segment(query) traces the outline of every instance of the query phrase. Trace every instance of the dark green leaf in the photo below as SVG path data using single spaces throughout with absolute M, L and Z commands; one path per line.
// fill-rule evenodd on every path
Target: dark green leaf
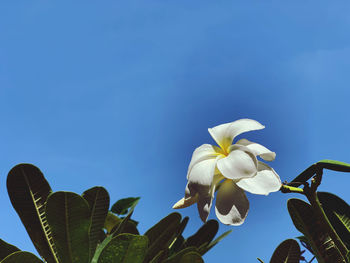
M 179 263 L 204 263 L 204 262 L 200 254 L 196 252 L 193 251 L 186 254 L 184 254 L 178 262 Z
M 106 226 L 107 230 L 110 226 L 112 228 L 109 235 L 103 240 L 101 244 L 99 244 L 92 259 L 91 263 L 97 263 L 99 259 L 101 253 L 107 244 L 111 241 L 114 236 L 116 236 L 122 232 L 127 224 L 137 204 L 137 202 L 135 202 L 130 208 L 126 217 L 122 219 L 120 223 L 119 222 L 120 218 L 109 212 L 107 216 L 106 222 L 105 224 L 111 224 L 108 226 Z M 114 223 L 118 224 L 116 227 Z M 111 222 L 107 222 L 108 220 Z
M 136 203 L 139 201 L 140 197 L 128 197 L 130 198 L 126 198 L 118 200 L 116 203 L 114 203 L 111 209 L 112 212 L 117 214 L 119 215 L 123 215 L 127 214 L 128 211 L 130 207 L 131 207 Z
M 185 239 L 184 238 L 182 235 L 183 232 L 189 220 L 189 217 L 185 217 L 181 222 L 179 227 L 175 241 L 171 244 L 170 249 L 170 255 L 171 255 L 177 252 L 183 248 Z
M 129 221 L 135 208 L 138 203 L 139 199 L 137 200 L 135 200 L 129 210 L 126 217 L 122 219 L 122 221 L 114 228 L 113 228 L 112 232 L 114 236 L 125 232 L 126 227 L 130 226 Z M 137 228 L 136 230 L 138 234 Z M 135 227 L 136 228 L 136 225 Z M 130 231 L 130 228 L 129 229 Z
M 299 246 L 298 242 L 293 239 L 288 239 L 279 244 L 279 245 L 274 252 L 270 261 L 270 263 L 298 263 L 300 262 L 301 254 L 300 246 Z
M 69 263 L 87 263 L 89 260 L 89 239 L 90 217 L 90 211 L 88 203 L 79 195 L 75 193 L 62 191 L 60 192 L 55 192 L 48 197 L 46 209 L 47 220 L 51 228 L 52 234 L 60 260 L 60 262 Z
M 142 263 L 147 252 L 148 240 L 146 236 L 142 236 L 130 234 L 121 234 L 109 240 L 110 241 L 104 248 L 101 252 L 97 263 Z
M 182 235 L 176 237 L 175 242 L 174 241 L 172 245 L 171 245 L 169 254 L 172 255 L 178 252 L 182 249 L 184 248 L 185 239 L 184 238 Z
M 198 249 L 195 247 L 188 247 L 180 251 L 174 255 L 170 257 L 166 260 L 161 263 L 175 263 L 180 262 L 184 255 L 189 253 L 192 252 L 197 252 L 198 254 Z
M 166 256 L 166 250 L 167 252 L 166 248 L 165 250 L 158 251 L 160 252 L 148 262 L 151 263 L 161 263 L 161 262 L 163 263 L 163 260 Z
M 225 232 L 213 241 L 208 244 L 203 244 L 199 249 L 201 255 L 203 255 L 212 248 L 219 242 L 233 231 L 231 230 L 229 230 Z
M 145 233 L 149 240 L 149 248 L 147 256 L 148 261 L 155 256 L 162 250 L 169 247 L 169 245 L 173 242 L 176 237 L 178 233 L 180 226 L 181 215 L 178 213 L 171 213 L 156 224 Z
M 1 239 L 0 240 L 0 261 L 4 259 L 7 256 L 19 250 L 18 248 L 6 242 Z
M 320 168 L 324 169 L 324 168 L 326 169 L 343 172 L 350 172 L 350 164 L 338 161 L 332 160 L 322 160 L 316 163 Z
M 98 243 L 100 243 L 101 231 L 103 229 L 108 212 L 110 199 L 109 200 L 109 195 L 105 188 L 101 187 L 94 187 L 82 193 L 82 197 L 88 202 L 91 214 L 90 219 L 91 220 L 89 233 L 90 249 L 90 254 L 89 258 L 92 259 Z
M 318 192 L 317 195 L 328 218 L 334 228 L 341 239 L 346 245 L 349 250 L 350 246 L 350 206 L 343 200 L 337 196 L 333 194 L 325 192 Z
M 193 246 L 199 248 L 202 244 L 211 242 L 214 238 L 218 231 L 219 225 L 218 227 L 218 222 L 215 220 L 209 220 L 193 235 L 186 239 L 185 244 L 186 247 L 189 247 Z
M 129 215 L 127 219 L 118 217 L 114 214 L 111 212 L 109 212 L 106 219 L 105 226 L 108 232 L 109 233 L 113 233 L 114 235 L 124 233 L 128 233 L 138 235 L 139 233 L 137 226 L 138 222 L 130 218 L 131 214 Z M 120 224 L 124 221 L 124 225 L 123 228 L 120 228 Z M 116 233 L 117 229 L 119 229 L 118 232 L 117 231 Z
M 336 246 L 318 220 L 313 211 L 310 205 L 302 200 L 293 198 L 288 200 L 287 204 L 289 213 L 296 228 L 308 239 L 314 253 L 319 263 L 326 262 L 345 262 L 341 254 Z
M 296 238 L 299 240 L 303 247 L 307 249 L 307 251 L 308 249 L 310 253 L 314 255 L 314 253 L 310 244 L 309 245 L 309 240 L 304 236 L 300 236 Z
M 12 168 L 7 177 L 7 190 L 12 204 L 19 216 L 39 254 L 49 263 L 56 263 L 58 261 L 49 226 L 48 226 L 44 209 L 47 198 L 52 191 L 48 183 L 39 169 L 31 164 L 20 164 Z
M 18 251 L 11 254 L 2 260 L 1 263 L 43 263 L 43 261 L 38 258 L 33 254 L 28 252 L 22 251 Z
M 115 227 L 121 223 L 122 219 L 117 216 L 111 212 L 108 212 L 108 213 L 105 220 L 104 227 L 107 231 L 107 233 L 112 233 L 112 231 Z

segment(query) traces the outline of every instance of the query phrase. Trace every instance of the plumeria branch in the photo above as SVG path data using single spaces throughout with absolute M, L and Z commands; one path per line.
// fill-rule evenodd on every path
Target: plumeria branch
M 300 188 L 291 186 L 284 184 L 282 184 L 280 191 L 283 193 L 297 193 L 304 194 L 304 190 Z
M 321 184 L 322 178 L 322 170 L 321 170 L 312 178 L 310 187 L 304 187 L 304 191 L 305 195 L 309 201 L 314 211 L 320 220 L 321 223 L 329 234 L 332 239 L 344 258 L 346 258 L 347 253 L 348 251 L 345 245 L 340 238 L 331 224 L 322 207 L 322 205 L 319 200 L 317 194 L 317 189 L 320 184 Z
M 297 193 L 305 195 L 310 203 L 313 210 L 318 218 L 320 222 L 326 230 L 344 258 L 346 257 L 348 251 L 346 247 L 340 238 L 331 224 L 322 207 L 322 205 L 319 200 L 317 194 L 317 190 L 322 180 L 322 168 L 316 172 L 316 175 L 312 177 L 311 182 L 311 187 L 307 182 L 303 183 L 298 183 L 298 185 L 302 184 L 304 185 L 303 189 L 298 187 L 294 187 L 286 184 L 282 184 L 280 191 L 283 193 Z

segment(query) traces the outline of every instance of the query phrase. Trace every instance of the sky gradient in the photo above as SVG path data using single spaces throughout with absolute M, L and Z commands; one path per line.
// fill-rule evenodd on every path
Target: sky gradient
M 112 202 L 124 197 L 142 196 L 133 217 L 140 222 L 141 234 L 163 217 L 172 212 L 171 206 L 183 196 L 186 183 L 186 174 L 193 150 L 203 143 L 215 144 L 207 131 L 209 127 L 243 118 L 255 119 L 267 127 L 263 130 L 247 133 L 239 136 L 262 144 L 277 153 L 277 159 L 270 164 L 285 182 L 291 180 L 311 164 L 322 159 L 333 159 L 350 163 L 349 120 L 350 3 L 346 1 L 201 1 L 87 1 L 0 1 L 0 164 L 0 206 L 2 210 L 0 237 L 24 250 L 35 252 L 26 232 L 10 203 L 6 189 L 6 175 L 13 166 L 21 162 L 32 163 L 41 169 L 54 191 L 65 190 L 80 193 L 96 185 L 104 186 L 110 193 Z M 245 223 L 237 228 L 220 225 L 220 233 L 233 228 L 233 233 L 203 257 L 208 262 L 257 262 L 256 256 L 268 262 L 276 246 L 285 239 L 300 235 L 293 227 L 286 208 L 286 199 L 298 196 L 273 193 L 266 197 L 248 194 L 250 210 Z M 328 172 L 320 189 L 334 192 L 346 201 L 350 200 L 348 175 Z M 184 216 L 191 216 L 185 235 L 189 235 L 201 226 L 196 206 L 178 211 Z M 216 218 L 213 209 L 210 218 Z

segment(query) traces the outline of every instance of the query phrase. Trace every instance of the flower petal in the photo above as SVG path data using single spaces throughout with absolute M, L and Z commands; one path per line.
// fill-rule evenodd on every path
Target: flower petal
M 275 192 L 279 190 L 281 187 L 281 182 L 280 178 L 273 168 L 269 167 L 266 163 L 260 162 L 258 164 L 258 171 L 257 175 L 251 178 L 242 179 L 236 183 L 237 185 L 238 186 L 244 190 L 254 194 L 267 195 L 271 192 Z
M 229 179 L 238 180 L 243 178 L 247 178 L 252 177 L 256 174 L 257 170 L 257 160 L 254 154 L 250 152 L 250 151 L 247 147 L 240 145 L 232 145 L 230 148 L 230 152 L 228 156 L 224 158 L 218 160 L 217 165 L 218 170 L 222 173 L 222 175 Z
M 190 206 L 198 201 L 198 194 L 194 195 L 196 196 L 191 196 L 187 198 L 183 198 L 176 203 L 174 204 L 172 208 L 174 209 L 178 209 L 185 208 L 189 206 Z
M 242 119 L 229 123 L 222 124 L 208 129 L 209 132 L 212 137 L 221 148 L 225 151 L 226 151 L 228 147 L 232 144 L 234 138 L 240 134 L 249 131 L 263 129 L 265 126 L 254 120 L 248 119 Z
M 212 201 L 212 197 L 211 190 L 213 186 L 213 180 L 217 161 L 218 157 L 214 159 L 209 159 L 198 162 L 192 167 L 188 176 L 188 181 L 185 192 L 185 199 L 193 198 L 198 194 L 198 199 L 197 204 L 199 213 L 202 220 L 205 221 L 208 217 Z
M 200 217 L 203 222 L 207 222 L 206 221 L 209 215 L 212 204 L 213 197 L 212 196 L 208 194 L 207 196 L 199 196 L 199 199 L 197 203 L 197 206 Z
M 188 179 L 189 187 L 191 184 L 193 188 L 194 186 L 192 185 L 199 185 L 203 186 L 210 187 L 212 182 L 215 171 L 217 160 L 218 159 L 214 157 L 213 159 L 201 160 L 203 161 L 198 162 L 193 166 L 188 175 Z
M 274 160 L 276 156 L 275 152 L 273 152 L 268 149 L 262 145 L 250 141 L 246 139 L 242 139 L 238 141 L 237 140 L 236 144 L 243 145 L 250 149 L 254 154 L 254 155 L 259 156 L 264 160 L 267 161 L 272 161 Z
M 222 184 L 218 191 L 216 202 L 215 211 L 218 218 L 223 224 L 232 225 L 241 225 L 244 221 L 247 215 L 249 208 L 249 203 L 247 198 L 243 190 L 236 186 L 236 184 L 231 180 L 225 180 Z
M 215 146 L 208 144 L 204 144 L 197 148 L 196 148 L 192 155 L 191 161 L 189 165 L 187 175 L 187 179 L 188 179 L 192 169 L 196 164 L 205 160 L 212 159 L 214 159 L 220 154 L 221 150 L 221 149 Z
M 217 174 L 213 176 L 212 183 L 209 187 L 204 185 L 197 184 L 190 182 L 187 184 L 185 192 L 184 205 L 188 204 L 192 200 L 197 199 L 197 206 L 200 217 L 204 223 L 206 221 L 209 215 L 212 204 L 212 201 L 214 196 L 215 190 L 217 183 L 223 179 L 223 177 L 221 174 Z M 174 205 L 182 205 L 181 200 L 179 202 Z M 179 208 L 183 208 L 181 207 L 179 206 Z M 185 207 L 187 206 L 182 206 Z

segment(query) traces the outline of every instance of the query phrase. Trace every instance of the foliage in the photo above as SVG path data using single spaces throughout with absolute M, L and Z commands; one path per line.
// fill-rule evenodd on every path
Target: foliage
M 130 218 L 140 198 L 136 197 L 125 198 L 118 201 L 109 209 L 110 201 L 108 192 L 102 187 L 94 187 L 86 191 L 81 195 L 76 193 L 63 191 L 53 192 L 41 171 L 32 164 L 20 164 L 11 169 L 7 178 L 7 189 L 12 204 L 18 214 L 42 260 L 31 253 L 22 251 L 0 239 L 0 263 L 22 262 L 35 263 L 43 262 L 52 263 L 144 263 L 148 262 L 157 263 L 167 263 L 178 262 L 182 263 L 203 262 L 202 256 L 222 239 L 232 231 L 228 231 L 213 240 L 218 231 L 218 223 L 214 220 L 208 221 L 193 235 L 187 238 L 183 237 L 183 232 L 188 222 L 188 217 L 182 218 L 179 213 L 172 213 L 162 219 L 142 235 L 137 230 L 137 222 Z M 118 217 L 123 214 L 126 217 Z
M 342 172 L 350 172 L 350 165 L 342 162 L 330 160 L 323 160 L 314 164 L 309 167 L 289 183 L 283 184 L 281 190 L 284 193 L 295 193 L 302 194 L 308 199 L 309 203 L 297 198 L 289 199 L 287 203 L 288 211 L 294 225 L 303 235 L 297 238 L 303 247 L 315 256 L 308 262 L 302 255 L 305 250 L 301 252 L 298 242 L 293 239 L 288 239 L 281 243 L 276 249 L 271 259 L 271 263 L 285 262 L 286 263 L 311 262 L 315 257 L 319 263 L 341 263 L 350 262 L 349 254 L 350 244 L 350 207 L 344 200 L 333 194 L 325 192 L 318 192 L 317 189 L 321 183 L 324 169 Z M 311 179 L 311 184 L 307 181 Z M 302 184 L 304 188 L 299 188 Z

